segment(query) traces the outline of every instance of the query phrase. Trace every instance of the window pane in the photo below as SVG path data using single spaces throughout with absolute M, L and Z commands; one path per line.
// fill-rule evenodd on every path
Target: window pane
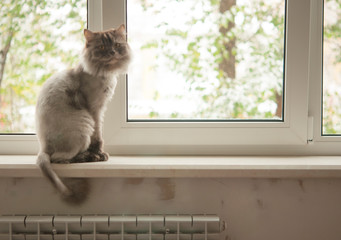
M 0 115 L 0 133 L 30 133 L 35 132 L 34 123 L 35 102 L 40 88 L 44 81 L 54 73 L 70 67 L 78 61 L 79 57 L 79 53 L 83 46 L 82 34 L 81 30 L 86 27 L 87 11 L 86 0 L 71 0 L 39 1 L 35 0 L 19 1 L 1 0 L 0 5 Z
M 323 134 L 341 134 L 341 2 L 338 0 L 328 0 L 324 2 L 324 28 L 323 51 Z
M 127 0 L 128 39 L 134 53 L 134 60 L 128 78 L 128 120 L 168 119 L 191 120 L 236 120 L 240 119 L 251 120 L 283 120 L 283 101 L 285 13 L 285 0 L 255 0 L 251 1 L 241 0 L 180 0 L 150 1 Z

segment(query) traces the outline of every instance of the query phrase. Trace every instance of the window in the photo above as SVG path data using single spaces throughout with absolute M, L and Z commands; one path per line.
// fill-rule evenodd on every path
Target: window
M 286 5 L 283 0 L 282 4 L 287 7 L 285 24 L 286 30 L 284 40 L 285 44 L 284 63 L 282 57 L 282 64 L 285 68 L 283 72 L 285 85 L 284 90 L 285 94 L 283 108 L 283 115 L 281 121 L 171 121 L 143 121 L 146 115 L 135 121 L 129 120 L 129 84 L 135 80 L 128 73 L 128 81 L 120 81 L 112 107 L 109 111 L 109 118 L 112 113 L 113 120 L 109 125 L 106 121 L 105 133 L 110 140 L 108 148 L 113 152 L 125 153 L 168 154 L 265 154 L 265 152 L 273 154 L 283 154 L 289 145 L 305 146 L 307 142 L 307 133 L 308 111 L 307 107 L 308 79 L 309 29 L 309 9 L 306 2 L 298 3 L 289 0 Z M 128 40 L 130 31 L 134 31 L 128 21 Z M 129 3 L 126 7 L 129 22 L 129 6 L 134 3 Z M 272 144 L 272 148 L 264 147 Z M 120 114 L 115 114 L 115 108 Z M 302 104 L 294 104 L 298 101 Z M 243 150 L 247 146 L 248 151 Z M 111 129 L 112 124 L 116 127 Z M 123 4 L 121 10 L 125 9 Z M 127 17 L 123 16 L 122 20 Z
M 0 133 L 35 133 L 34 120 L 34 115 L 35 103 L 40 87 L 46 79 L 54 73 L 77 63 L 83 44 L 83 39 L 80 33 L 82 29 L 86 28 L 87 11 L 86 5 L 87 1 L 83 0 L 71 1 L 67 0 L 49 1 L 11 1 L 5 0 L 0 2 L 0 29 L 1 33 L 0 38 Z
M 127 117 L 129 121 L 156 120 L 185 120 L 189 121 L 198 120 L 282 120 L 284 78 L 285 0 L 275 0 L 231 1 L 232 0 L 206 1 L 189 0 L 183 1 L 154 1 L 142 2 L 138 0 L 127 1 L 127 21 L 129 32 L 128 38 L 134 53 L 134 60 L 128 81 L 127 92 Z
M 330 0 L 324 2 L 324 10 L 323 55 L 323 132 L 322 130 L 323 135 L 341 135 L 341 49 L 341 9 L 340 2 L 335 0 Z
M 172 100 L 177 101 L 177 107 L 181 102 L 185 106 L 189 105 L 191 110 L 173 111 L 176 107 L 165 113 L 160 110 L 169 103 L 153 88 L 146 99 L 140 101 L 135 90 L 140 89 L 138 77 L 140 70 L 133 67 L 128 76 L 121 76 L 113 99 L 108 107 L 104 123 L 104 136 L 107 150 L 112 154 L 190 154 L 201 155 L 205 154 L 254 155 L 293 155 L 340 154 L 341 139 L 336 135 L 328 136 L 322 135 L 322 108 L 322 82 L 323 10 L 323 1 L 267 0 L 256 0 L 249 4 L 267 12 L 276 12 L 265 7 L 272 7 L 278 11 L 276 23 L 284 29 L 276 31 L 270 23 L 275 18 L 269 13 L 262 25 L 262 38 L 258 44 L 270 45 L 268 49 L 252 47 L 248 45 L 242 45 L 242 36 L 232 34 L 232 36 L 241 39 L 232 50 L 236 68 L 245 68 L 242 72 L 235 72 L 240 76 L 254 74 L 263 80 L 261 72 L 265 72 L 264 81 L 273 80 L 269 85 L 266 81 L 265 86 L 271 85 L 271 94 L 264 94 L 265 99 L 254 105 L 255 97 L 264 93 L 240 95 L 251 97 L 251 103 L 238 110 L 242 115 L 213 114 L 202 115 L 191 107 L 197 103 L 196 97 L 206 104 L 213 93 L 206 93 L 207 88 L 214 87 L 214 81 L 208 85 L 200 85 L 203 81 L 194 82 L 192 93 L 194 100 L 183 100 L 175 95 Z M 89 1 L 89 10 L 88 15 L 90 29 L 95 30 L 105 29 L 117 26 L 123 22 L 127 23 L 128 39 L 136 52 L 138 68 L 142 60 L 151 67 L 158 63 L 161 69 L 163 63 L 172 60 L 172 56 L 161 57 L 162 50 L 173 49 L 176 43 L 170 40 L 160 48 L 154 48 L 163 43 L 165 36 L 177 40 L 182 38 L 182 34 L 189 35 L 190 31 L 179 31 L 173 28 L 165 29 L 163 25 L 155 29 L 154 35 L 162 28 L 167 35 L 157 39 L 151 38 L 139 43 L 139 34 L 145 34 L 133 24 L 138 20 L 129 11 L 138 11 L 141 22 L 148 20 L 146 30 L 148 34 L 150 24 L 167 23 L 159 14 L 167 10 L 167 4 L 163 7 L 157 1 L 117 1 L 103 0 L 101 1 Z M 5 153 L 34 153 L 38 150 L 35 136 L 15 136 L 1 136 L 0 152 Z M 238 24 L 246 22 L 244 14 L 257 14 L 257 11 L 249 12 L 246 1 L 227 1 L 234 5 L 231 9 L 243 9 L 232 14 L 224 12 L 224 17 L 232 17 L 236 32 Z M 182 48 L 183 52 L 172 52 L 180 57 L 203 47 L 197 45 L 205 38 L 192 32 Z M 197 10 L 190 10 L 194 1 L 188 0 L 172 2 L 184 11 L 187 3 L 190 11 L 189 19 L 194 16 L 200 19 L 202 12 L 209 11 L 201 4 Z M 188 89 L 191 78 L 183 78 L 184 73 L 181 68 L 177 73 L 166 72 L 177 76 L 174 80 L 184 79 L 180 89 Z M 271 66 L 275 73 L 268 71 L 252 72 L 252 68 L 248 64 Z M 216 73 L 228 74 L 227 71 L 222 73 L 219 61 L 215 63 Z M 242 62 L 247 57 L 258 59 L 256 63 Z M 158 81 L 164 74 L 153 71 L 149 72 L 158 76 L 153 80 Z M 270 59 L 261 57 L 253 52 L 269 54 Z M 254 83 L 247 88 L 256 91 L 258 82 Z M 201 3 L 219 5 L 223 0 Z M 209 13 L 208 18 L 215 18 L 220 12 L 216 9 L 216 15 Z M 155 104 L 155 98 L 164 104 L 160 107 Z M 229 55 L 228 51 L 216 51 L 225 55 Z M 247 106 L 255 106 L 259 112 L 255 111 Z M 243 56 L 237 55 L 241 51 L 248 53 Z M 235 100 L 232 107 L 240 107 Z M 153 57 L 159 57 L 160 61 L 155 61 Z M 143 51 L 148 54 L 138 56 Z M 208 56 L 204 51 L 199 54 Z M 149 16 L 145 20 L 143 13 Z M 272 39 L 281 39 L 272 43 Z M 232 88 L 221 88 L 226 91 Z M 222 99 L 227 96 L 221 93 Z M 207 70 L 203 74 L 211 74 Z M 220 32 L 217 26 L 215 32 Z M 191 38 L 196 38 L 194 44 Z M 219 48 L 213 48 L 212 53 Z M 180 62 L 181 67 L 187 67 Z M 189 117 L 183 114 L 189 112 Z M 14 146 L 24 146 L 19 149 Z M 148 55 L 152 51 L 155 55 Z M 194 68 L 198 66 L 188 64 Z M 255 80 L 249 77 L 248 81 Z M 213 105 L 218 103 L 212 100 Z M 280 8 L 275 8 L 276 3 Z M 242 28 L 241 33 L 246 30 Z M 273 36 L 277 31 L 278 35 Z M 280 98 L 282 102 L 279 106 Z

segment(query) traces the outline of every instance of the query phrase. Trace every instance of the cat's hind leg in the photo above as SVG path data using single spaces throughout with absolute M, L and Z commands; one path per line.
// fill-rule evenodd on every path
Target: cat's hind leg
M 75 139 L 65 139 L 65 142 L 67 142 L 67 144 L 60 145 L 56 148 L 55 148 L 53 153 L 51 156 L 51 162 L 54 163 L 66 164 L 75 162 L 72 160 L 81 153 L 85 151 L 88 147 L 90 143 L 90 136 L 86 137 L 87 136 L 82 136 Z
M 72 152 L 56 152 L 52 154 L 51 159 L 51 163 L 62 164 L 66 164 L 71 163 L 70 160 L 78 153 Z
M 50 151 L 52 153 L 51 158 L 51 162 L 56 163 L 73 163 L 72 159 L 81 153 L 85 152 L 89 148 L 91 141 L 91 137 L 94 131 L 94 122 L 92 118 L 87 111 L 82 110 L 78 111 L 68 112 L 63 112 L 63 121 L 55 122 L 52 124 L 53 128 L 50 132 L 49 136 L 45 138 L 48 139 L 47 147 Z
M 74 163 L 73 159 L 81 153 L 85 152 L 88 147 L 89 147 L 90 143 L 90 136 L 88 135 L 82 134 L 78 132 L 71 132 L 71 131 L 68 133 L 63 135 L 64 137 L 59 141 L 52 141 L 51 146 L 53 143 L 53 147 L 50 148 L 54 150 L 51 156 L 51 162 L 54 163 Z

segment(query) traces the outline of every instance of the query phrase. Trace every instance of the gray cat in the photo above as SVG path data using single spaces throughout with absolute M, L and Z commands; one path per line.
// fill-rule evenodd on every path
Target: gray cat
M 72 69 L 60 72 L 54 75 L 45 82 L 39 95 L 36 107 L 36 128 L 40 146 L 37 162 L 43 173 L 60 193 L 63 199 L 69 203 L 77 204 L 84 201 L 89 190 L 89 186 L 85 180 L 77 179 L 61 180 L 51 167 L 51 163 L 76 163 L 104 161 L 108 160 L 109 155 L 103 151 L 102 124 L 106 104 L 113 95 L 117 80 L 117 75 L 125 72 L 131 59 L 130 48 L 126 41 L 124 24 L 117 28 L 102 32 L 92 32 L 88 30 L 83 30 L 86 42 L 79 65 Z

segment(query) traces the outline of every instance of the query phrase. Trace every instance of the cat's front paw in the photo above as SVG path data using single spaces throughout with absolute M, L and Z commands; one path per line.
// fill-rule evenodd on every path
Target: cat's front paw
M 100 156 L 100 160 L 98 161 L 107 161 L 109 158 L 109 154 L 105 152 L 101 152 L 97 154 Z

